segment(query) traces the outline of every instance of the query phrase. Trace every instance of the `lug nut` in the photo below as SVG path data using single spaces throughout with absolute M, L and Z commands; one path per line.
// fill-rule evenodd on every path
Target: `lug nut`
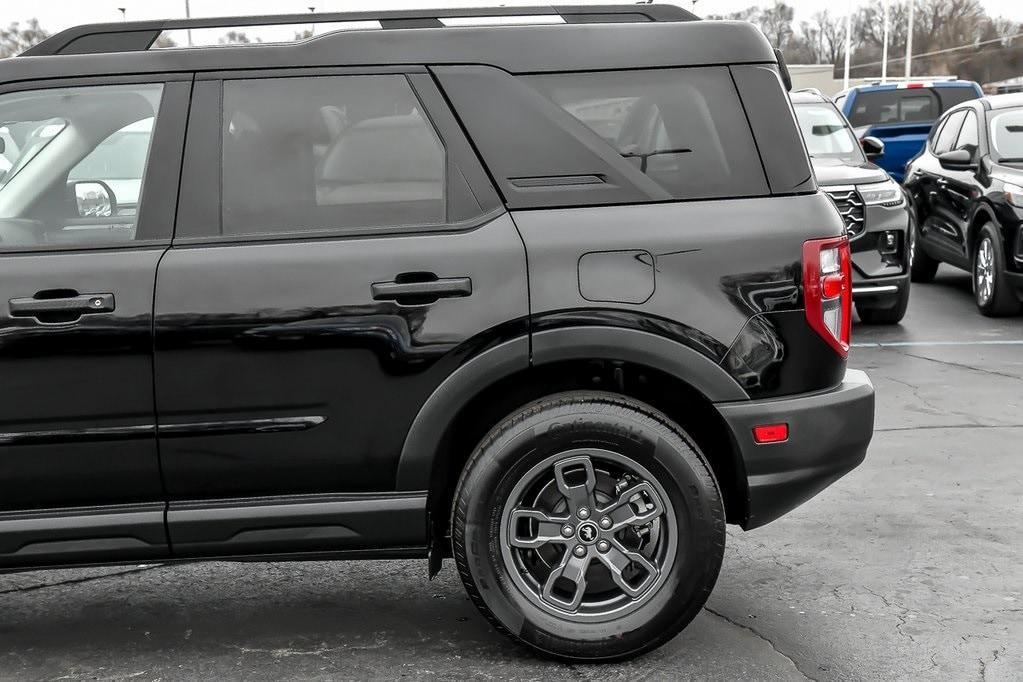
M 590 514 L 589 509 L 585 507 L 581 507 L 577 512 L 577 516 L 581 519 L 585 519 L 589 518 Z
M 572 536 L 574 533 L 574 529 L 570 524 L 565 524 L 561 530 L 562 535 L 567 538 Z
M 582 545 L 577 545 L 573 550 L 573 554 L 577 557 L 584 557 L 586 553 L 586 548 Z
M 601 528 L 605 530 L 610 529 L 613 524 L 612 520 L 609 516 L 605 516 L 600 519 L 599 524 Z
M 609 542 L 605 540 L 600 540 L 596 546 L 598 551 L 602 553 L 606 553 L 610 548 Z

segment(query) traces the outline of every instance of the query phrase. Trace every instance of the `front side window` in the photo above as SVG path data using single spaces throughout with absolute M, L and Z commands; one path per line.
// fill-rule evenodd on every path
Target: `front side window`
M 979 146 L 979 136 L 977 116 L 974 111 L 968 111 L 965 118 L 960 132 L 955 145 L 953 149 L 967 149 L 975 153 Z
M 797 120 L 809 154 L 812 158 L 834 158 L 850 163 L 865 163 L 866 161 L 859 144 L 845 120 L 832 105 L 825 103 L 801 103 L 794 106 Z
M 948 116 L 941 128 L 935 139 L 933 147 L 933 153 L 939 155 L 952 149 L 953 145 L 957 139 L 966 115 L 966 111 L 956 111 Z
M 446 221 L 445 183 L 446 152 L 408 81 L 403 75 L 350 75 L 224 81 L 223 93 L 222 168 L 222 230 L 224 235 L 260 235 L 440 224 Z
M 999 161 L 1011 163 L 1023 163 L 1023 108 L 996 113 L 991 119 L 990 125 L 991 135 L 991 145 Z
M 762 168 L 743 108 L 727 70 L 715 68 L 693 68 L 619 72 L 575 73 L 527 76 L 530 84 L 586 126 L 623 157 L 677 199 L 691 199 L 764 194 L 767 190 Z
M 135 241 L 138 211 L 153 132 L 163 88 L 160 84 L 142 85 L 92 86 L 12 93 L 0 96 L 0 248 L 112 245 Z

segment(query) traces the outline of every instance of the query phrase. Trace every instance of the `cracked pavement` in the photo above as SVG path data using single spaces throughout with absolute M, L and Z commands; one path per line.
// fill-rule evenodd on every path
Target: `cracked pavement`
M 427 582 L 425 562 L 218 563 L 81 569 L 0 575 L 0 679 L 119 679 L 442 678 L 844 680 L 1023 680 L 1023 318 L 990 321 L 974 311 L 967 275 L 943 268 L 935 284 L 915 286 L 909 313 L 901 327 L 855 329 L 851 366 L 867 369 L 878 391 L 875 437 L 864 465 L 785 518 L 748 534 L 731 527 L 719 582 L 705 609 L 681 636 L 646 657 L 620 664 L 566 666 L 538 660 L 495 633 L 466 598 L 450 561 L 436 581 Z

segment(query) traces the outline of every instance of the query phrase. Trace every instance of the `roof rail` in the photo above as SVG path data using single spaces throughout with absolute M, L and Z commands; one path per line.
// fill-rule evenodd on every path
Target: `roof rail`
M 383 29 L 420 28 L 439 28 L 444 26 L 443 19 L 462 18 L 559 16 L 567 23 L 592 23 L 654 21 L 691 21 L 699 19 L 693 13 L 673 5 L 640 4 L 634 5 L 615 5 L 543 6 L 419 10 L 275 15 L 161 20 L 83 25 L 71 28 L 56 34 L 23 52 L 20 56 L 41 56 L 145 51 L 149 49 L 164 31 L 255 26 L 307 25 L 319 23 L 378 21 Z
M 819 96 L 824 97 L 823 93 L 819 88 L 813 87 L 805 87 L 792 91 L 795 93 L 805 93 Z

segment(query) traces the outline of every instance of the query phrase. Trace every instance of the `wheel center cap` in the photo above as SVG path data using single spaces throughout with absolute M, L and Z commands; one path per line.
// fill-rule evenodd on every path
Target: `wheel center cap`
M 595 523 L 588 522 L 580 524 L 577 530 L 577 534 L 580 541 L 585 544 L 593 544 L 598 539 L 598 529 Z

